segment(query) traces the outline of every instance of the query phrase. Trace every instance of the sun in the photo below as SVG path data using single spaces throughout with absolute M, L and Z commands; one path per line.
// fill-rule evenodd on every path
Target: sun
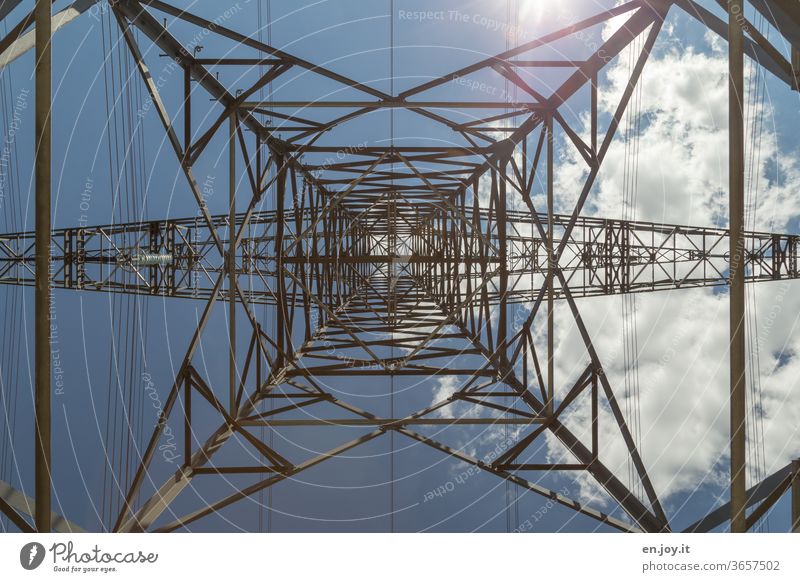
M 540 29 L 542 24 L 554 11 L 553 4 L 554 0 L 505 0 L 504 4 L 509 10 L 507 28 L 505 32 L 508 39 L 512 44 L 517 45 L 528 39 Z M 558 0 L 558 2 L 565 2 L 569 0 Z M 496 2 L 502 2 L 502 0 L 492 0 Z
M 548 6 L 550 10 L 554 9 L 552 0 L 517 0 L 519 3 L 519 18 L 520 26 L 528 26 L 538 24 L 543 20 L 547 13 Z

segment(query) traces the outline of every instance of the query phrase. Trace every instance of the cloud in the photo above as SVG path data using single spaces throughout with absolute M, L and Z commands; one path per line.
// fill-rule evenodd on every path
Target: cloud
M 728 295 L 716 289 L 645 294 L 635 298 L 638 347 L 642 456 L 659 495 L 674 506 L 702 484 L 722 490 L 727 470 L 728 415 Z M 662 33 L 655 53 L 646 64 L 638 109 L 641 117 L 637 182 L 632 210 L 637 220 L 713 226 L 727 225 L 728 103 L 726 47 L 709 34 L 696 47 L 679 45 L 672 23 Z M 751 479 L 778 469 L 800 452 L 800 385 L 800 339 L 795 332 L 800 303 L 795 282 L 762 284 L 748 287 L 749 337 L 753 339 L 750 360 L 760 382 L 750 382 L 749 406 L 761 405 L 763 420 L 749 424 Z M 775 122 L 778 114 L 767 96 L 761 100 L 748 100 L 748 229 L 786 231 L 798 214 L 793 195 L 800 190 L 800 170 L 794 152 L 781 151 Z M 635 398 L 624 391 L 626 374 L 633 374 L 624 359 L 622 301 L 619 296 L 578 300 L 582 314 L 623 411 L 636 409 Z M 626 117 L 602 167 L 586 213 L 615 219 L 623 215 L 622 191 L 631 166 L 626 166 L 625 129 L 634 119 Z M 557 384 L 566 384 L 589 360 L 567 307 L 560 304 L 556 312 Z M 555 187 L 567 212 L 577 197 L 576 191 L 585 176 L 585 163 L 563 140 Z M 627 451 L 607 408 L 601 419 L 601 459 L 621 477 L 628 473 Z M 610 67 L 599 101 L 602 113 L 610 117 L 628 80 L 633 54 L 629 51 Z M 564 419 L 577 434 L 586 434 L 589 402 L 578 404 Z M 607 499 L 590 477 L 579 475 L 582 500 L 604 503 Z M 549 434 L 548 449 L 552 460 L 565 460 L 562 446 Z M 748 67 L 747 87 L 764 91 L 763 77 L 755 77 L 754 68 Z M 763 459 L 755 459 L 763 446 Z
M 637 438 L 645 465 L 667 512 L 676 510 L 700 486 L 722 493 L 727 479 L 729 365 L 728 360 L 728 296 L 725 290 L 711 288 L 644 294 L 628 300 L 617 296 L 578 300 L 578 305 L 615 395 Z M 635 101 L 639 116 L 638 177 L 628 208 L 623 208 L 623 190 L 630 179 L 630 160 L 626 158 L 626 136 L 636 117 L 625 117 L 591 194 L 585 214 L 613 218 L 625 215 L 648 221 L 722 227 L 727 226 L 728 154 L 728 95 L 725 45 L 709 33 L 695 46 L 682 46 L 678 37 L 686 23 L 670 21 L 663 28 Z M 800 452 L 800 339 L 795 332 L 800 305 L 800 284 L 792 281 L 748 286 L 749 364 L 756 380 L 748 382 L 750 483 L 778 469 Z M 748 229 L 782 232 L 788 229 L 798 215 L 793 195 L 800 190 L 800 172 L 795 153 L 782 150 L 776 121 L 779 115 L 765 90 L 764 78 L 748 66 L 746 85 L 750 88 L 747 131 Z M 556 384 L 562 395 L 590 361 L 566 303 L 556 304 Z M 586 164 L 564 136 L 556 146 L 556 212 L 571 212 L 587 173 Z M 603 406 L 600 417 L 601 460 L 644 499 L 641 488 L 631 476 L 628 453 L 609 409 Z M 640 40 L 609 67 L 600 90 L 601 118 L 608 122 L 627 83 L 635 59 L 644 41 Z M 623 300 L 633 309 L 638 341 L 638 398 L 627 391 L 636 370 L 625 356 Z M 579 398 L 561 418 L 584 442 L 590 443 L 590 400 Z M 610 507 L 608 496 L 587 473 L 571 472 L 568 477 L 576 479 L 582 501 Z M 552 435 L 546 432 L 545 449 L 551 462 L 574 461 Z M 546 351 L 545 313 L 543 308 L 531 329 L 541 358 Z M 433 402 L 443 399 L 456 387 L 446 378 L 440 378 Z M 440 410 L 449 417 L 476 412 L 462 402 Z M 480 202 L 488 203 L 489 182 L 481 181 Z M 544 210 L 544 193 L 532 192 L 536 207 Z M 584 118 L 583 138 L 588 143 L 589 115 Z M 490 430 L 484 434 L 489 442 L 499 436 Z M 462 442 L 474 455 L 475 441 Z M 520 208 L 520 201 L 513 196 L 509 207 Z M 763 92 L 755 100 L 753 90 Z

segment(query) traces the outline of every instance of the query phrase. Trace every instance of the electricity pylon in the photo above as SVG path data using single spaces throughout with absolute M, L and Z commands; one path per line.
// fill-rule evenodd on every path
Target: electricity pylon
M 367 442 L 394 432 L 622 531 L 672 531 L 634 437 L 581 314 L 581 297 L 731 284 L 729 232 L 721 228 L 651 223 L 587 216 L 587 201 L 669 10 L 675 5 L 726 37 L 727 23 L 691 1 L 631 1 L 472 65 L 392 95 L 289 54 L 226 27 L 224 16 L 212 21 L 157 0 L 112 2 L 112 11 L 198 208 L 196 217 L 53 230 L 51 283 L 58 288 L 199 300 L 205 304 L 113 529 L 174 531 Z M 324 384 L 358 376 L 455 378 L 458 387 L 448 398 L 410 414 L 386 417 L 347 403 Z M 390 108 L 408 112 L 452 133 L 451 144 L 375 145 L 340 141 L 351 121 Z M 798 278 L 796 235 L 752 232 L 745 235 L 744 278 L 750 282 Z M 363 433 L 312 457 L 292 458 L 262 436 L 288 426 L 362 427 Z M 434 439 L 424 429 L 441 425 L 514 426 L 514 436 L 490 459 Z M 211 215 L 193 168 L 222 135 L 229 153 L 229 213 Z M 228 383 L 213 383 L 193 362 L 214 310 L 226 309 L 231 333 Z M 561 470 L 590 474 L 626 516 L 621 520 L 540 485 L 537 475 Z M 34 232 L 0 236 L 0 283 L 32 286 L 36 281 Z M 162 516 L 193 481 L 236 474 L 250 477 L 251 483 L 169 521 Z M 577 373 L 568 379 L 555 377 L 555 303 L 566 306 L 583 345 Z M 184 464 L 160 485 L 146 492 L 151 463 L 166 425 L 176 419 L 183 427 Z M 602 461 L 598 421 L 601 410 L 609 412 L 630 456 L 636 483 L 627 483 Z M 630 76 L 610 117 L 598 110 L 599 74 L 625 50 L 631 56 Z M 791 87 L 796 87 L 795 68 L 752 26 L 742 51 Z M 614 18 L 625 21 L 597 47 L 585 46 L 582 59 L 537 58 L 536 50 L 559 43 L 576 43 L 581 33 Z M 261 89 L 296 73 L 317 78 L 326 88 L 301 99 L 258 98 Z M 748 507 L 764 500 L 747 520 L 749 526 L 798 480 L 791 465 L 747 498 Z M 583 178 L 569 194 L 555 191 L 556 144 L 584 162 Z M 513 86 L 521 99 L 479 100 L 465 93 L 465 81 L 482 75 Z M 563 422 L 564 412 L 581 399 L 590 401 L 587 425 L 578 433 Z M 551 462 L 530 453 L 549 433 L 564 446 L 564 461 Z M 250 463 L 216 462 L 227 443 L 251 450 Z M 199 51 L 196 39 L 210 37 L 236 47 L 217 57 Z M 564 71 L 555 88 L 532 85 L 530 70 Z M 156 52 L 169 58 L 173 66 L 164 80 L 147 63 Z M 170 107 L 162 94 L 163 86 L 182 77 L 182 97 Z M 246 350 L 235 348 L 235 321 L 244 321 L 251 338 Z M 472 404 L 471 415 L 449 418 L 438 413 L 457 402 Z M 694 529 L 711 529 L 725 520 L 717 512 L 696 523 Z M 585 110 L 585 127 L 569 122 L 568 108 Z M 198 405 L 214 412 L 216 423 L 196 422 Z M 201 118 L 195 114 L 208 94 L 216 104 Z M 332 83 L 341 89 L 339 101 L 326 98 Z M 182 23 L 183 42 L 166 20 Z M 246 87 L 225 86 L 231 76 Z M 793 43 L 794 24 L 785 35 Z

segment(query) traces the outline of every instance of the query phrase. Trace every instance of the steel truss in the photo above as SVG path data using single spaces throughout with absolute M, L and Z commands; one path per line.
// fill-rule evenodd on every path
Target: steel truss
M 628 2 L 543 37 L 393 96 L 158 0 L 118 0 L 110 4 L 198 208 L 197 217 L 53 230 L 54 285 L 60 288 L 195 299 L 205 304 L 113 531 L 174 531 L 362 444 L 395 432 L 620 530 L 662 532 L 671 528 L 576 301 L 581 297 L 729 284 L 728 231 L 717 228 L 671 225 L 584 216 L 585 205 L 669 9 L 676 5 L 725 37 L 728 24 L 690 0 Z M 319 379 L 362 376 L 443 376 L 457 376 L 460 387 L 447 399 L 411 414 L 386 419 L 348 403 L 328 391 Z M 404 109 L 452 131 L 454 145 L 374 147 L 334 142 L 340 127 L 355 119 L 387 109 Z M 798 236 L 753 232 L 746 235 L 746 279 L 751 282 L 797 278 Z M 328 425 L 364 429 L 362 435 L 309 458 L 289 459 L 253 430 Z M 440 425 L 514 425 L 521 432 L 497 457 L 487 461 L 439 441 L 423 430 Z M 217 136 L 225 136 L 230 154 L 230 212 L 223 216 L 210 214 L 193 168 Z M 215 386 L 193 363 L 216 303 L 227 304 L 231 333 L 229 382 Z M 593 477 L 628 518 L 620 520 L 537 484 L 540 471 L 582 471 Z M 567 305 L 584 345 L 581 373 L 558 384 L 554 372 L 554 302 Z M 32 285 L 36 279 L 34 233 L 12 233 L 0 236 L 0 284 Z M 604 67 L 639 38 L 643 40 L 628 83 L 610 120 L 599 119 L 597 79 Z M 527 54 L 620 16 L 625 23 L 582 61 L 529 59 Z M 598 418 L 601 407 L 611 412 L 634 467 L 641 497 L 600 460 Z M 571 212 L 557 214 L 553 177 L 556 138 L 564 138 L 586 166 Z M 516 101 L 436 100 L 436 90 L 475 74 L 490 74 L 499 82 L 510 82 L 524 98 Z M 180 516 L 171 511 L 172 503 L 195 480 L 231 475 L 249 475 L 253 483 Z M 258 99 L 259 89 L 299 71 L 341 87 L 346 96 L 334 101 L 311 95 L 292 100 Z M 161 485 L 153 484 L 149 469 L 168 420 L 177 418 L 183 426 L 185 464 Z M 793 88 L 796 83 L 793 65 L 751 25 L 744 52 Z M 207 56 L 172 34 L 167 18 L 239 46 L 248 56 Z M 153 53 L 165 54 L 183 73 L 183 100 L 168 108 L 146 60 Z M 563 413 L 579 398 L 591 398 L 591 425 L 580 435 L 563 424 Z M 556 463 L 531 460 L 529 452 L 548 432 L 562 443 L 568 460 Z M 556 67 L 566 72 L 564 81 L 547 96 L 524 80 L 528 71 Z M 216 464 L 219 450 L 234 441 L 254 452 L 250 465 Z M 191 116 L 198 86 L 220 104 L 211 122 Z M 247 88 L 225 87 L 216 72 L 262 70 Z M 588 107 L 590 126 L 588 133 L 568 121 L 564 105 Z M 456 402 L 470 403 L 479 414 L 448 419 L 436 413 Z M 246 351 L 235 349 L 235 321 L 243 319 L 251 334 Z M 193 422 L 192 411 L 201 405 L 215 410 L 217 426 Z M 268 334 L 257 306 L 265 305 L 276 331 Z M 545 320 L 545 349 L 535 341 L 533 330 Z M 536 188 L 546 191 L 545 207 L 534 204 Z M 524 304 L 522 322 L 511 319 Z M 325 156 L 347 152 L 332 163 Z M 138 34 L 151 43 L 143 49 Z M 242 175 L 247 187 L 235 188 Z

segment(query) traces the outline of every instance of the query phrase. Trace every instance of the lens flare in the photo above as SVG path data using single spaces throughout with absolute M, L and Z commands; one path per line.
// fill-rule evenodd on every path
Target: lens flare
M 548 5 L 552 12 L 553 6 L 553 2 L 548 0 L 519 0 L 519 21 L 521 27 L 536 25 L 542 22 L 547 15 Z

